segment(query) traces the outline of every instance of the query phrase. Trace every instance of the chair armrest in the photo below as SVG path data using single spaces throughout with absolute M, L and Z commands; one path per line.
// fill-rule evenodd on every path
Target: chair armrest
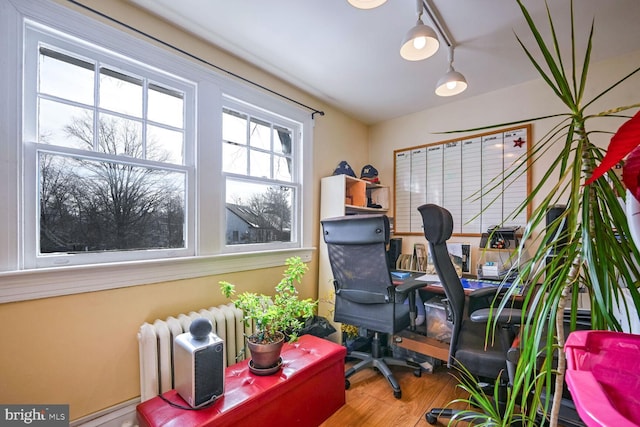
M 496 309 L 485 308 L 474 311 L 470 316 L 470 321 L 478 323 L 487 323 L 491 319 L 497 319 L 497 322 L 501 324 L 515 324 L 517 325 L 521 323 L 522 315 L 522 310 L 519 309 L 505 308 L 498 314 Z
M 396 286 L 395 289 L 396 293 L 406 294 L 414 290 L 422 288 L 429 285 L 429 283 L 423 281 L 413 280 L 408 280 L 404 281 L 407 282 Z

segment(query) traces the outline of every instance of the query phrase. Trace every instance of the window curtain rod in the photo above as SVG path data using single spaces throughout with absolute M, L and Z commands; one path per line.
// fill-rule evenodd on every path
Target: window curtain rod
M 89 11 L 126 28 L 134 32 L 150 39 L 164 46 L 174 50 L 195 60 L 240 80 L 301 106 L 311 111 L 312 120 L 316 114 L 323 116 L 325 115 L 324 111 L 318 110 L 293 99 L 287 96 L 277 92 L 262 85 L 223 68 L 193 54 L 183 49 L 162 40 L 154 36 L 116 19 L 81 3 L 76 0 L 66 0 L 77 6 Z

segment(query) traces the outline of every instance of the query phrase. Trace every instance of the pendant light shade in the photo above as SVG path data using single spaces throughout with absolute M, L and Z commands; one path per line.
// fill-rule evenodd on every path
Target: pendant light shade
M 403 40 L 401 46 L 400 53 L 403 58 L 410 61 L 416 61 L 425 59 L 433 55 L 439 49 L 439 42 L 435 31 L 430 27 L 424 24 L 420 17 L 415 26 L 408 31 Z
M 451 96 L 456 95 L 464 91 L 467 87 L 467 83 L 465 77 L 460 73 L 456 71 L 451 67 L 447 73 L 438 81 L 435 93 L 440 96 Z
M 359 9 L 372 9 L 377 7 L 385 3 L 387 1 L 385 0 L 348 0 L 349 4 Z
M 453 65 L 453 46 L 451 46 L 449 52 L 449 67 L 448 72 L 437 82 L 435 93 L 440 96 L 451 96 L 456 95 L 464 91 L 468 87 L 465 77 L 460 73 L 454 70 Z

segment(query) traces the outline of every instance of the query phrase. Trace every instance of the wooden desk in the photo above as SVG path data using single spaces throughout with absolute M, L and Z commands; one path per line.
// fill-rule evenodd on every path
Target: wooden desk
M 444 361 L 448 361 L 449 357 L 449 343 L 443 342 L 409 330 L 404 330 L 394 336 L 394 341 L 397 346 L 409 350 Z M 500 282 L 487 280 L 479 280 L 468 278 L 462 278 L 465 295 L 468 295 L 477 290 L 486 288 L 497 289 Z M 411 272 L 409 277 L 402 279 L 394 278 L 392 282 L 396 285 L 407 283 L 407 281 L 419 281 L 415 278 L 426 274 L 422 272 Z M 431 284 L 425 281 L 425 286 L 419 289 L 436 294 L 444 294 L 443 286 Z M 515 299 L 521 301 L 525 289 L 520 289 Z
M 226 368 L 224 395 L 212 405 L 198 410 L 187 410 L 174 407 L 158 397 L 143 402 L 137 406 L 137 416 L 140 427 L 185 427 L 206 426 L 211 427 L 240 426 L 318 426 L 345 403 L 344 361 L 346 354 L 346 347 L 309 335 L 304 335 L 294 344 L 286 344 L 282 351 L 283 367 L 278 373 L 267 376 L 256 376 L 248 370 L 248 361 L 244 361 Z M 181 406 L 189 406 L 174 389 L 163 394 L 166 399 Z

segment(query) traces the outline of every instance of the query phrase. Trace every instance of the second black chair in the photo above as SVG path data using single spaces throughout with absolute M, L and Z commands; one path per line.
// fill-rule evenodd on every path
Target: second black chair
M 389 240 L 389 219 L 383 215 L 353 215 L 326 219 L 321 222 L 332 272 L 335 291 L 335 300 L 334 321 L 363 328 L 373 333 L 371 353 L 351 351 L 348 356 L 361 360 L 345 372 L 345 387 L 349 388 L 349 377 L 361 370 L 373 367 L 383 374 L 391 386 L 395 397 L 401 399 L 401 388 L 388 365 L 402 366 L 414 369 L 414 375 L 421 376 L 421 367 L 412 361 L 384 356 L 382 343 L 383 335 L 388 337 L 410 326 L 410 305 L 402 304 L 408 293 L 398 293 L 392 281 L 387 261 L 386 246 Z M 406 291 L 413 292 L 414 288 Z
M 445 292 L 453 327 L 449 355 L 448 366 L 463 366 L 480 381 L 485 380 L 500 381 L 504 392 L 508 386 L 507 353 L 517 334 L 517 324 L 521 318 L 521 310 L 504 309 L 497 318 L 499 329 L 495 343 L 485 343 L 486 331 L 491 309 L 481 309 L 469 314 L 469 318 L 465 318 L 465 305 L 468 300 L 478 296 L 486 299 L 486 292 L 491 292 L 495 294 L 496 290 L 481 289 L 466 296 L 460 278 L 453 265 L 446 243 L 453 231 L 453 220 L 449 211 L 435 204 L 426 204 L 418 208 L 423 220 L 424 234 L 428 242 L 435 269 Z M 428 423 L 435 424 L 438 418 L 450 418 L 456 412 L 452 409 L 434 408 L 425 415 Z

